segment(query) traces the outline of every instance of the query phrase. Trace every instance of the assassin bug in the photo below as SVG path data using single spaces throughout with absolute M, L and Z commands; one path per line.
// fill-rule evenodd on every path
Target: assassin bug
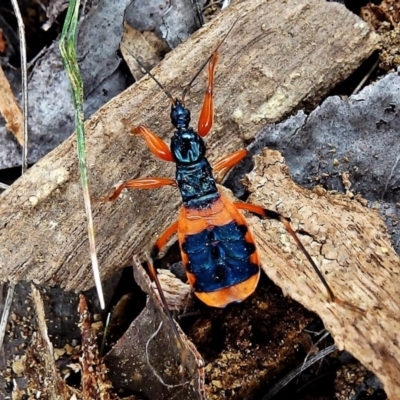
M 210 132 L 214 117 L 213 89 L 215 68 L 218 58 L 218 50 L 234 26 L 235 22 L 215 50 L 198 71 L 182 94 L 182 99 L 174 98 L 148 70 L 151 77 L 171 101 L 171 122 L 175 129 L 169 146 L 146 126 L 141 125 L 132 129 L 133 134 L 141 135 L 145 140 L 150 150 L 156 157 L 176 164 L 176 179 L 160 178 L 141 178 L 127 181 L 118 186 L 109 196 L 101 200 L 110 201 L 116 200 L 124 188 L 135 189 L 153 189 L 168 185 L 178 187 L 182 197 L 183 204 L 180 210 L 178 219 L 163 232 L 153 246 L 147 261 L 149 270 L 163 297 L 153 265 L 154 260 L 173 234 L 177 233 L 182 259 L 189 282 L 198 298 L 207 305 L 215 307 L 224 307 L 230 303 L 243 301 L 255 291 L 260 277 L 260 262 L 253 236 L 240 210 L 248 211 L 263 217 L 280 221 L 309 262 L 325 287 L 331 301 L 360 311 L 360 309 L 336 297 L 320 271 L 291 226 L 290 219 L 276 212 L 256 205 L 232 201 L 218 191 L 213 173 L 224 175 L 247 156 L 247 150 L 243 149 L 227 156 L 211 167 L 206 156 L 206 148 L 203 138 Z M 208 85 L 199 119 L 197 132 L 190 126 L 191 114 L 184 102 L 188 89 L 208 63 Z

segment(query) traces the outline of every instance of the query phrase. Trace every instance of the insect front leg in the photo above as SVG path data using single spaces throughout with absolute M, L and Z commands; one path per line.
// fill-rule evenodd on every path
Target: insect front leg
M 141 125 L 136 127 L 131 130 L 132 134 L 135 134 L 143 136 L 151 152 L 157 157 L 165 161 L 174 161 L 172 154 L 168 145 L 153 132 L 145 126 Z
M 207 90 L 204 99 L 203 104 L 198 123 L 198 132 L 200 136 L 205 137 L 210 131 L 213 123 L 214 117 L 214 102 L 213 98 L 214 80 L 215 67 L 218 59 L 218 54 L 216 51 L 211 58 L 208 65 L 208 81 Z
M 290 234 L 297 245 L 309 262 L 320 280 L 326 289 L 328 293 L 330 300 L 335 303 L 355 311 L 359 312 L 364 313 L 363 309 L 339 298 L 335 295 L 333 291 L 330 287 L 319 268 L 317 266 L 311 256 L 308 252 L 292 227 L 289 218 L 285 217 L 279 213 L 275 211 L 263 208 L 263 207 L 251 204 L 238 202 L 234 204 L 238 209 L 248 211 L 266 218 L 273 219 L 281 222 L 288 233 Z

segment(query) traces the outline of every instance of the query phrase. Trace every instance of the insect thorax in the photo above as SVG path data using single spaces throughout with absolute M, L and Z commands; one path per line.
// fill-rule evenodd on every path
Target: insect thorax
M 182 198 L 184 205 L 189 208 L 193 207 L 197 209 L 201 208 L 205 208 L 211 205 L 219 196 L 214 177 L 213 176 L 211 167 L 207 159 L 204 156 L 200 161 L 190 164 L 184 164 L 177 162 L 176 169 L 176 179 Z
M 177 99 L 171 108 L 171 122 L 177 129 L 171 139 L 171 143 L 170 148 L 176 163 L 176 179 L 180 190 L 184 205 L 188 207 L 203 208 L 209 206 L 213 201 L 219 197 L 211 167 L 206 157 L 206 147 L 202 138 L 193 128 L 189 127 L 190 121 L 190 111 L 186 108 L 182 102 Z

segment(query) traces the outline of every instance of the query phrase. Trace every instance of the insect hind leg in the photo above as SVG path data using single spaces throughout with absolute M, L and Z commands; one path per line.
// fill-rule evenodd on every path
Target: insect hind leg
M 310 264 L 327 291 L 330 301 L 357 312 L 363 313 L 366 311 L 361 308 L 341 299 L 336 296 L 320 270 L 317 266 L 309 253 L 306 249 L 298 236 L 291 226 L 290 219 L 275 211 L 264 208 L 263 207 L 247 203 L 238 202 L 234 204 L 238 209 L 248 211 L 266 218 L 276 220 L 281 222 L 286 230 L 291 236 Z
M 178 226 L 178 221 L 176 221 L 168 227 L 159 237 L 156 242 L 153 246 L 149 255 L 147 255 L 147 261 L 148 271 L 151 278 L 155 283 L 164 309 L 164 311 L 167 316 L 177 340 L 182 350 L 182 359 L 183 363 L 186 358 L 187 354 L 187 349 L 177 329 L 169 308 L 163 291 L 154 266 L 154 261 L 163 247 L 166 245 L 171 236 L 177 232 Z

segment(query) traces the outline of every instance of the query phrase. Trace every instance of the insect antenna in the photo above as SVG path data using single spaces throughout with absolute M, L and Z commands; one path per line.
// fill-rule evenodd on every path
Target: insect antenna
M 228 31 L 219 43 L 212 54 L 205 60 L 199 69 L 189 83 L 185 88 L 182 94 L 182 104 L 186 96 L 192 85 L 199 75 L 215 54 L 226 39 L 236 24 L 239 18 L 237 18 L 229 29 Z M 136 61 L 139 65 L 154 81 L 161 89 L 167 96 L 174 105 L 176 101 L 169 91 L 164 87 L 150 71 L 130 50 L 124 43 L 120 43 L 127 51 Z
M 121 44 L 127 51 L 136 61 L 139 65 L 154 81 L 161 89 L 167 96 L 171 101 L 174 105 L 175 104 L 175 100 L 171 94 L 157 79 L 143 63 L 131 52 L 125 44 L 121 43 Z
M 225 35 L 219 43 L 213 52 L 203 63 L 184 90 L 182 94 L 182 102 L 184 102 L 184 100 L 192 85 L 199 75 L 215 54 L 231 32 L 234 27 L 239 19 L 239 16 L 234 22 Z

